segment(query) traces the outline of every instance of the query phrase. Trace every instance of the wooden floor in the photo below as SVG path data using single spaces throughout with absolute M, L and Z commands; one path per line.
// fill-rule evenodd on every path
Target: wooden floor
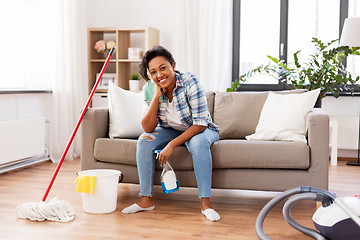
M 215 223 L 207 221 L 201 214 L 197 197 L 197 190 L 181 188 L 178 192 L 166 195 L 162 193 L 160 188 L 156 187 L 154 197 L 157 203 L 155 211 L 126 215 L 120 213 L 122 209 L 137 200 L 139 189 L 138 185 L 126 184 L 120 184 L 119 188 L 117 209 L 114 213 L 97 215 L 85 213 L 82 209 L 81 194 L 75 191 L 76 172 L 80 169 L 79 159 L 74 161 L 65 161 L 47 200 L 55 196 L 67 201 L 74 207 L 76 214 L 76 219 L 70 223 L 40 222 L 33 222 L 23 219 L 18 219 L 15 213 L 15 208 L 25 202 L 39 202 L 43 195 L 52 175 L 56 165 L 49 162 L 14 172 L 0 175 L 0 239 L 12 240 L 29 239 L 48 239 L 55 240 L 74 239 L 78 240 L 87 239 L 216 239 L 257 239 L 254 225 L 260 209 L 276 194 L 259 192 L 243 191 L 214 190 L 213 205 L 221 215 L 222 219 Z M 360 167 L 346 166 L 342 160 L 337 167 L 330 167 L 330 191 L 334 192 L 339 196 L 346 196 L 360 194 Z M 264 231 L 274 239 L 311 239 L 289 227 L 283 219 L 280 206 L 273 209 L 265 222 Z M 293 208 L 293 217 L 301 223 L 313 229 L 311 218 L 316 209 L 314 202 L 301 202 Z

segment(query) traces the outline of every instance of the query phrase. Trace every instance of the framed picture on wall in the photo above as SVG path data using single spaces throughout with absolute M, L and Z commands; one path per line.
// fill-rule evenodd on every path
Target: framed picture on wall
M 108 89 L 109 83 L 110 81 L 114 83 L 115 85 L 117 82 L 117 77 L 116 73 L 104 73 L 100 81 L 99 85 L 97 89 Z M 96 79 L 98 79 L 98 78 L 100 74 L 101 73 L 97 73 L 96 75 Z

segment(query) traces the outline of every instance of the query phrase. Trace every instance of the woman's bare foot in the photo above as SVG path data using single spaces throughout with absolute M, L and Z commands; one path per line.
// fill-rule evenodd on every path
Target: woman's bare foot
M 201 198 L 201 210 L 203 211 L 207 209 L 212 208 L 210 200 L 210 198 Z
M 154 206 L 154 201 L 153 203 L 152 197 L 145 196 L 141 196 L 140 202 L 139 200 L 137 203 L 138 205 L 143 208 L 147 208 L 153 206 Z

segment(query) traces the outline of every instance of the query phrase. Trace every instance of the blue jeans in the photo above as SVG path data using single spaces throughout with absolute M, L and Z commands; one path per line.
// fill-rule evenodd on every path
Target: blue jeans
M 170 141 L 179 136 L 183 132 L 170 128 L 157 127 L 152 133 L 143 133 L 139 138 L 137 145 L 137 155 L 136 153 L 138 171 L 140 184 L 140 196 L 152 196 L 153 190 L 153 181 L 155 169 L 155 157 L 154 150 L 164 148 Z M 211 197 L 212 166 L 212 159 L 210 150 L 210 146 L 216 141 L 219 140 L 219 134 L 215 131 L 206 128 L 205 131 L 194 136 L 185 143 L 185 145 L 192 156 L 194 169 L 200 198 Z

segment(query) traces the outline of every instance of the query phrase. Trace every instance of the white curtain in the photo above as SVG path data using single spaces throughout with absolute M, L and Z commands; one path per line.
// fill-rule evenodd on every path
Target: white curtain
M 50 134 L 50 156 L 53 162 L 59 161 L 78 119 L 81 110 L 86 101 L 88 92 L 88 85 L 86 75 L 87 68 L 86 61 L 86 0 L 58 0 L 59 5 L 58 10 L 59 19 L 57 29 L 57 41 L 55 45 L 56 63 L 55 78 L 53 85 L 53 104 Z M 80 130 L 79 130 L 65 159 L 71 160 L 79 156 L 80 152 Z
M 206 90 L 220 91 L 224 91 L 231 85 L 232 67 L 232 0 L 176 0 L 175 5 L 175 12 L 176 22 L 174 56 L 177 63 L 177 69 L 185 72 L 190 71 L 197 75 L 200 81 Z

